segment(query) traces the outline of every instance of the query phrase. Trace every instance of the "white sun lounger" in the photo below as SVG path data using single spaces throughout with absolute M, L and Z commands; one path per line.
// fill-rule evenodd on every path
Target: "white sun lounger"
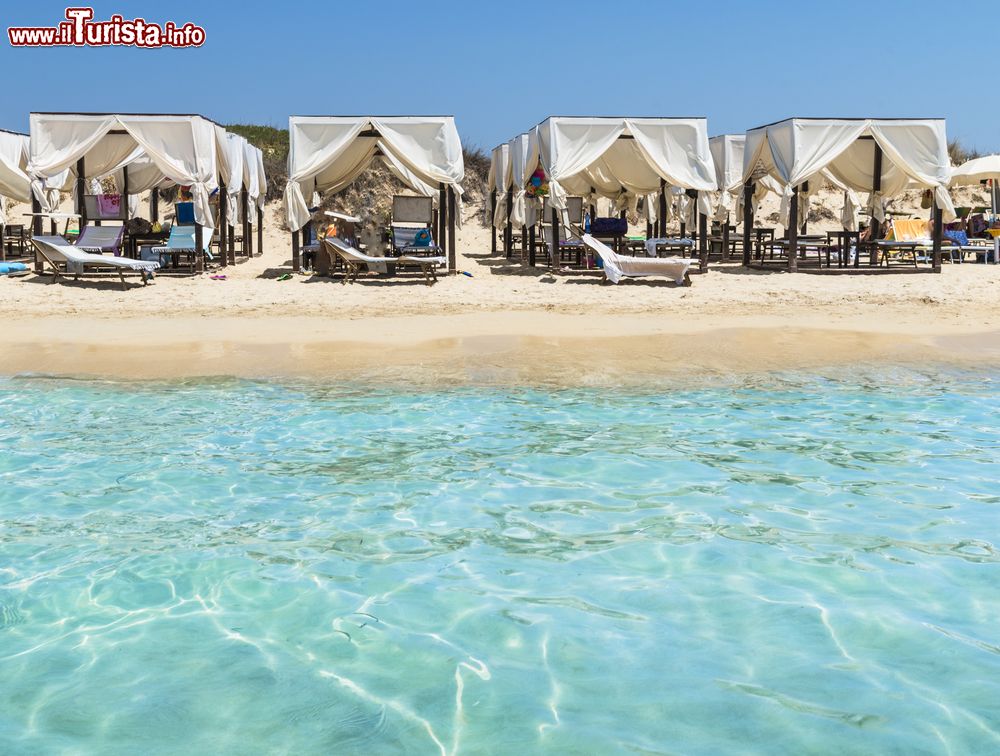
M 407 255 L 396 257 L 375 257 L 363 253 L 342 239 L 335 237 L 327 237 L 322 242 L 327 245 L 339 256 L 344 263 L 346 271 L 345 282 L 351 282 L 355 281 L 362 265 L 371 270 L 385 271 L 389 265 L 396 267 L 419 267 L 429 285 L 437 281 L 436 267 L 446 264 L 446 258 L 442 256 L 432 256 L 426 257 Z
M 159 266 L 158 262 L 133 260 L 131 259 L 83 252 L 66 242 L 63 238 L 55 236 L 37 236 L 30 239 L 39 257 L 52 268 L 53 280 L 64 276 L 59 266 L 63 264 L 66 269 L 66 273 L 74 275 L 74 280 L 78 280 L 87 268 L 112 268 L 117 270 L 123 290 L 127 288 L 124 276 L 125 271 L 139 272 L 143 285 L 147 284 L 153 273 Z
M 623 256 L 616 253 L 607 245 L 588 234 L 584 234 L 581 238 L 584 244 L 601 257 L 606 277 L 611 282 L 617 284 L 622 278 L 629 277 L 661 276 L 672 280 L 680 285 L 690 286 L 689 268 L 696 261 L 682 258 L 658 258 Z

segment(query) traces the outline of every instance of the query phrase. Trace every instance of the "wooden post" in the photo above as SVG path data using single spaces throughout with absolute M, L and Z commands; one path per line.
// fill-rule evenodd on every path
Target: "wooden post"
M 798 211 L 799 201 L 798 186 L 794 186 L 790 204 L 789 220 L 787 228 L 787 265 L 789 272 L 797 272 L 798 233 Z
M 220 181 L 219 188 L 219 247 L 222 266 L 226 267 L 228 263 L 227 246 L 228 224 L 228 199 L 227 188 L 224 182 Z
M 292 265 L 295 272 L 301 272 L 301 261 L 300 252 L 299 235 L 298 231 L 292 231 L 291 235 L 292 237 Z
M 32 234 L 35 236 L 42 236 L 42 219 L 40 215 L 33 215 L 31 223 L 32 225 Z M 41 213 L 41 204 L 32 191 L 31 200 L 32 213 Z M 35 250 L 35 272 L 40 275 L 43 271 L 43 265 L 41 256 Z
M 801 235 L 806 235 L 808 226 L 808 213 L 803 220 L 800 231 Z M 808 182 L 804 182 L 803 189 L 808 193 L 809 186 Z M 797 217 L 796 220 L 797 223 Z
M 219 245 L 223 255 L 235 265 L 235 246 L 236 226 L 235 222 L 228 230 L 226 238 L 228 243 L 224 246 Z
M 940 273 L 942 269 L 942 248 L 943 226 L 943 209 L 939 207 L 935 198 L 933 206 L 933 224 L 932 269 L 934 273 Z
M 754 187 L 753 181 L 747 181 L 744 186 L 743 191 L 743 266 L 748 268 L 751 264 L 752 258 L 753 203 Z
M 700 249 L 700 268 L 702 273 L 707 272 L 708 268 L 708 259 L 709 253 L 708 238 L 707 215 L 699 212 L 698 217 L 699 251 Z M 694 201 L 697 202 L 696 198 Z
M 665 238 L 667 234 L 667 211 L 666 188 L 666 182 L 662 178 L 660 184 L 658 220 L 659 229 L 656 236 L 660 238 Z
M 456 197 L 454 187 L 450 184 L 448 187 L 448 259 L 449 271 L 453 272 L 457 271 L 456 226 L 457 218 Z
M 78 223 L 79 229 L 81 234 L 87 223 L 86 206 L 84 196 L 86 192 L 85 163 L 85 157 L 78 158 L 76 169 L 77 174 L 76 183 L 76 211 L 80 216 Z
M 438 227 L 437 232 L 437 241 L 443 252 L 447 253 L 446 225 L 447 205 L 447 196 L 445 184 L 439 181 Z
M 150 193 L 150 223 L 156 223 L 159 219 L 159 191 L 158 187 L 154 187 Z
M 257 248 L 258 254 L 263 255 L 263 210 L 258 205 L 255 209 L 257 214 Z
M 202 225 L 196 222 L 195 225 L 195 251 L 194 251 L 196 271 L 200 273 L 205 271 L 205 263 L 203 251 L 203 229 Z
M 512 237 L 513 229 L 511 219 L 511 214 L 513 202 L 513 189 L 507 191 L 507 210 L 506 221 L 504 231 L 504 247 L 505 257 L 509 260 L 512 254 Z
M 883 164 L 883 151 L 876 141 L 874 148 L 873 185 L 872 187 L 873 193 L 881 191 L 881 180 Z M 871 233 L 869 239 L 873 243 L 881 238 L 881 224 L 875 218 L 874 213 L 870 218 L 870 223 Z
M 561 261 L 559 231 L 560 221 L 559 216 L 559 212 L 554 206 L 551 211 L 552 229 L 551 264 L 556 267 L 560 267 Z
M 529 259 L 529 263 L 533 268 L 536 264 L 536 227 L 533 223 L 528 229 Z
M 123 186 L 121 195 L 121 202 L 123 203 L 126 222 L 131 219 L 130 198 L 130 184 L 128 167 L 126 166 L 123 170 Z
M 729 220 L 730 216 L 727 214 L 723 222 L 722 229 L 722 262 L 730 262 L 730 224 Z
M 253 241 L 252 230 L 249 218 L 249 197 L 245 186 L 241 192 L 242 223 L 243 231 L 243 246 L 241 253 L 246 257 L 252 257 L 253 253 Z
M 490 197 L 491 207 L 491 213 L 490 217 L 491 227 L 491 255 L 495 256 L 497 252 L 497 235 L 495 222 L 495 218 L 497 207 L 497 193 L 495 187 L 491 191 Z

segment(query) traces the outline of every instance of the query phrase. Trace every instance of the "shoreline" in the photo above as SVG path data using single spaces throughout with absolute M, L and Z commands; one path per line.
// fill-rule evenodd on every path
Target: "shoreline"
M 456 315 L 379 316 L 353 319 L 300 316 L 135 318 L 126 320 L 86 316 L 9 319 L 0 334 L 0 375 L 35 375 L 130 379 L 164 379 L 205 377 L 337 379 L 425 385 L 640 385 L 665 377 L 746 375 L 855 366 L 893 365 L 926 368 L 934 364 L 970 368 L 1000 367 L 1000 331 L 973 327 L 970 323 L 941 321 L 929 326 L 899 318 L 879 323 L 863 316 L 825 324 L 795 318 L 748 316 L 735 328 L 731 318 L 703 317 L 694 322 L 657 315 L 603 315 L 592 317 L 531 312 L 485 312 Z

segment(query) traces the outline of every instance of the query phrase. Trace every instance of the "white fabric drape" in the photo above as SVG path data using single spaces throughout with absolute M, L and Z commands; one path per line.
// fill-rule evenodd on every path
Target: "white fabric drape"
M 207 227 L 214 226 L 209 200 L 210 193 L 216 188 L 218 171 L 215 125 L 199 116 L 173 116 L 56 114 L 32 113 L 28 173 L 31 178 L 33 192 L 47 212 L 55 211 L 58 201 L 58 190 L 65 188 L 78 160 L 83 157 L 88 176 L 105 174 L 125 162 L 138 146 L 165 177 L 174 183 L 191 186 L 197 223 Z M 111 130 L 121 130 L 124 134 L 111 134 Z
M 452 186 L 456 194 L 456 221 L 461 222 L 461 182 L 464 177 L 464 165 L 460 140 L 452 117 L 300 117 L 294 116 L 289 119 L 289 178 L 284 198 L 289 227 L 294 231 L 305 225 L 310 217 L 304 192 L 336 190 L 357 178 L 375 156 L 376 145 L 384 153 L 387 162 L 401 180 L 408 175 L 417 181 L 408 184 L 417 192 L 443 184 Z M 362 132 L 370 128 L 377 132 L 379 137 L 361 137 Z
M 4 131 L 0 131 L 0 225 L 6 225 L 8 221 L 7 214 L 7 198 L 22 202 L 30 201 L 30 181 L 26 171 L 29 147 L 29 139 L 27 135 Z
M 504 227 L 507 221 L 507 192 L 510 184 L 509 146 L 505 143 L 494 148 L 491 161 L 492 175 L 492 189 L 496 191 L 496 206 L 492 221 L 494 227 L 500 229 Z
M 529 224 L 528 212 L 526 205 L 534 201 L 526 195 L 526 186 L 532 175 L 538 166 L 538 154 L 537 135 L 534 129 L 513 139 L 508 144 L 508 151 L 511 168 L 513 198 L 510 216 L 510 220 L 514 227 L 521 227 Z M 536 213 L 532 212 L 532 222 Z

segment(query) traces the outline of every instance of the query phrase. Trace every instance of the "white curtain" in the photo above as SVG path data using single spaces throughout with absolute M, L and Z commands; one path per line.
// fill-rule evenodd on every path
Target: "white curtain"
M 538 155 L 537 136 L 533 130 L 514 138 L 508 144 L 508 151 L 511 167 L 513 199 L 510 217 L 512 225 L 517 228 L 527 225 L 529 220 L 526 205 L 528 198 L 526 192 L 527 183 L 538 166 Z M 535 213 L 533 211 L 531 220 L 534 220 Z
M 26 171 L 29 146 L 29 136 L 0 130 L 0 224 L 7 224 L 5 197 L 23 202 L 30 201 L 30 181 Z
M 493 217 L 494 228 L 501 229 L 506 225 L 508 215 L 507 208 L 507 192 L 509 185 L 510 174 L 509 157 L 509 144 L 503 144 L 493 149 L 493 164 L 495 168 L 493 178 L 493 188 L 496 192 L 496 207 Z

